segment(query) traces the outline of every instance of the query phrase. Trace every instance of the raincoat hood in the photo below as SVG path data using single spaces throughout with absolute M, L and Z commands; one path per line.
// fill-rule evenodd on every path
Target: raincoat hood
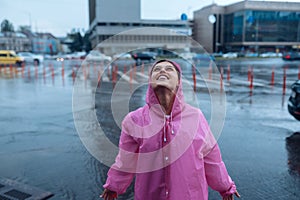
M 157 65 L 157 64 L 165 61 L 170 63 L 175 67 L 179 74 L 179 83 L 176 94 L 173 104 L 171 114 L 173 116 L 178 114 L 182 111 L 184 104 L 184 99 L 182 85 L 181 76 L 182 78 L 182 72 L 181 68 L 179 64 L 171 60 L 163 59 L 165 60 L 160 60 L 154 63 L 151 68 L 149 75 L 151 77 L 152 71 L 153 67 Z M 158 99 L 150 83 L 151 78 L 150 78 L 149 77 L 149 82 L 147 91 L 146 96 L 146 102 L 150 108 L 154 105 L 158 105 L 160 104 Z

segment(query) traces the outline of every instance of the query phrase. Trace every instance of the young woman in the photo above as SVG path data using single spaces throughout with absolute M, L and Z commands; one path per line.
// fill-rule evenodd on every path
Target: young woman
M 234 199 L 234 194 L 238 197 L 240 197 L 235 185 L 228 174 L 225 166 L 222 160 L 220 151 L 217 143 L 204 116 L 200 110 L 185 103 L 182 89 L 181 78 L 181 67 L 176 63 L 169 60 L 160 60 L 153 65 L 150 73 L 149 84 L 146 96 L 146 105 L 128 114 L 122 122 L 122 131 L 119 144 L 119 153 L 114 164 L 113 164 L 108 173 L 108 177 L 101 197 L 107 200 L 117 199 L 117 195 L 124 193 L 132 181 L 135 175 L 135 179 L 134 200 L 208 200 L 208 186 L 220 193 L 224 200 L 229 200 Z

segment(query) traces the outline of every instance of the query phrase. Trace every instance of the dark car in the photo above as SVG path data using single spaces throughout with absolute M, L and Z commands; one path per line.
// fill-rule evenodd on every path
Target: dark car
M 291 115 L 295 118 L 300 121 L 300 80 L 297 80 L 296 82 L 292 84 L 291 89 L 292 92 L 289 98 L 288 103 L 288 110 Z
M 149 61 L 147 62 L 154 61 L 156 58 L 155 53 L 149 52 L 137 52 L 132 54 L 132 57 L 137 63 L 141 63 L 143 61 Z
M 291 61 L 296 60 L 300 60 L 300 52 L 288 52 L 290 53 L 285 53 L 282 57 L 283 60 Z

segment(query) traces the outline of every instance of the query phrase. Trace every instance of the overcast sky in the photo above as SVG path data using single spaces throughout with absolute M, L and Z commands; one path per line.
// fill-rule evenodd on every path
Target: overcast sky
M 44 32 L 50 32 L 57 36 L 64 36 L 74 28 L 82 30 L 88 30 L 88 0 L 0 0 L 0 22 L 7 18 L 14 26 L 16 31 L 20 25 L 32 25 L 33 31 Z M 193 11 L 197 10 L 214 2 L 219 5 L 227 5 L 232 3 L 242 1 L 240 0 L 141 0 L 141 15 L 142 19 L 179 19 L 182 13 L 186 13 L 190 19 L 193 17 Z M 300 0 L 282 0 L 286 1 L 300 2 Z M 271 0 L 274 1 L 278 0 Z

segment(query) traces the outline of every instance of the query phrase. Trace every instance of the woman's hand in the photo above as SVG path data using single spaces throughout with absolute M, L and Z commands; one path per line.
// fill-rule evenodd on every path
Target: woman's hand
M 108 189 L 104 189 L 103 193 L 99 196 L 105 200 L 113 200 L 117 198 L 117 193 Z
M 238 192 L 237 190 L 234 194 L 235 195 L 232 194 L 228 196 L 224 197 L 223 196 L 223 200 L 234 200 L 234 195 L 238 197 L 239 199 L 241 197 L 239 193 Z

